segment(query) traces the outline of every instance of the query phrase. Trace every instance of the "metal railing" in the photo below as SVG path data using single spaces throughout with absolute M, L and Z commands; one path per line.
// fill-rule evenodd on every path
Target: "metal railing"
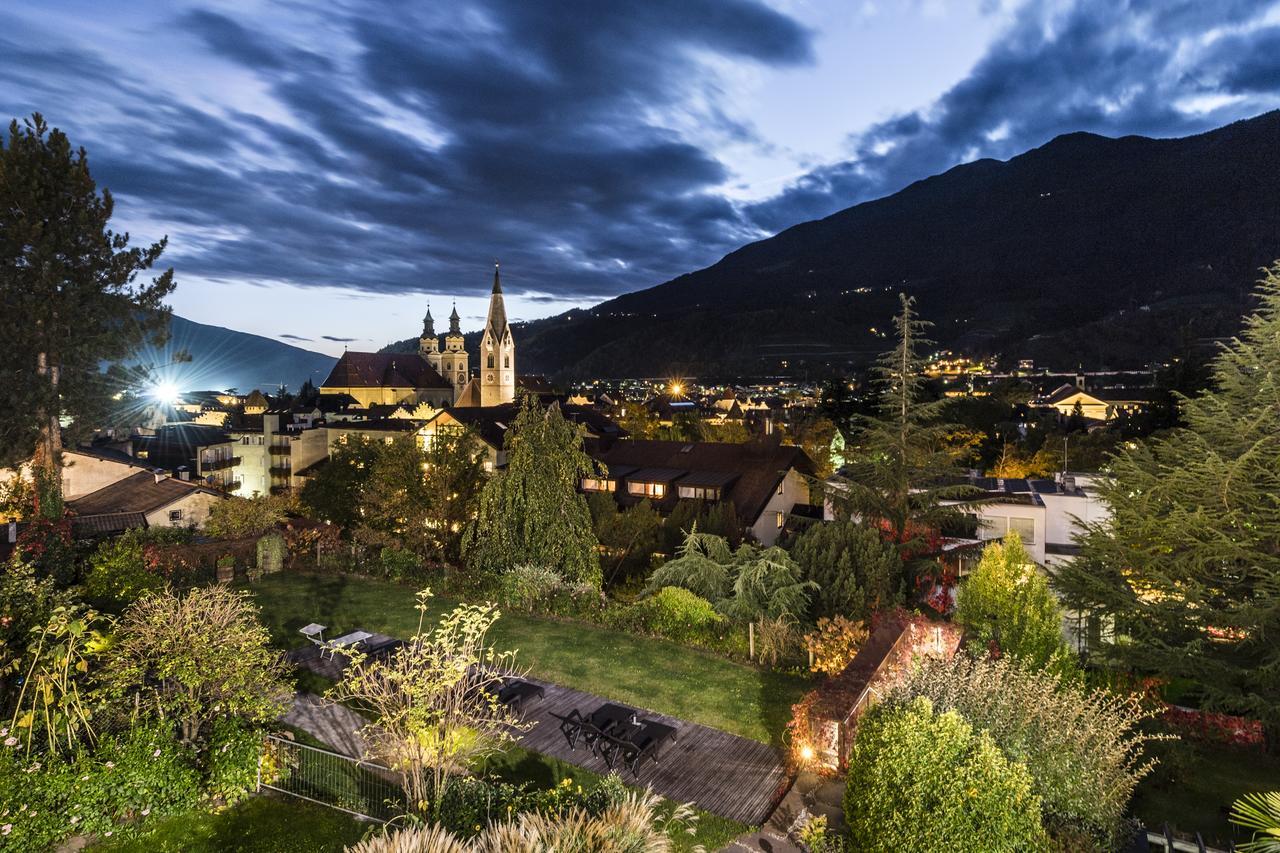
M 366 819 L 384 823 L 407 812 L 405 794 L 398 774 L 386 767 L 269 734 L 264 740 L 258 768 L 258 788 L 272 790 L 332 808 Z

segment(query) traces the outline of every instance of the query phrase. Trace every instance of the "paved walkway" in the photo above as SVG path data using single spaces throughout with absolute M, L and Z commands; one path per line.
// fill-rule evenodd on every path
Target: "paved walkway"
M 294 704 L 282 721 L 306 732 L 328 746 L 332 751 L 352 757 L 364 758 L 366 744 L 358 732 L 368 721 L 347 707 L 325 702 L 321 697 L 311 693 L 300 692 L 295 695 Z

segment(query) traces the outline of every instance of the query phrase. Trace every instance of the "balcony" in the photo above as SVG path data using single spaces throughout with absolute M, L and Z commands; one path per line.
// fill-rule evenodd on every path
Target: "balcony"
M 287 465 L 272 465 L 269 469 L 269 471 L 272 476 L 289 477 L 292 472 L 291 466 Z
M 279 495 L 287 493 L 290 491 L 289 487 L 285 485 L 273 485 L 268 488 L 271 495 Z
M 215 459 L 201 459 L 200 466 L 202 472 L 208 472 L 228 469 L 240 465 L 243 457 L 234 456 Z
M 285 444 L 281 445 L 273 444 L 269 446 L 269 453 L 273 455 L 287 455 L 291 454 L 292 446 L 291 444 Z

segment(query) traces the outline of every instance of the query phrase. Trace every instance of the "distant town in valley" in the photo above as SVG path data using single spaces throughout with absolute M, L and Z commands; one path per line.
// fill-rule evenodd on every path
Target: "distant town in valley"
M 0 441 L 0 853 L 933 853 L 1278 853 L 1280 836 L 1280 3 L 940 2 L 732 0 L 633 3 L 505 2 L 76 4 L 54 2 L 7 9 L 0 72 Z

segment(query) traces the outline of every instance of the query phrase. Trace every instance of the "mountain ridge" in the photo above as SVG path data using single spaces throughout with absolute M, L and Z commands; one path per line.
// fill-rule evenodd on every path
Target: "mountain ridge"
M 602 303 L 517 327 L 521 369 L 575 377 L 840 371 L 884 348 L 883 331 L 902 291 L 916 296 L 940 346 L 1093 366 L 1138 366 L 1173 354 L 1183 341 L 1232 333 L 1247 306 L 1257 269 L 1280 256 L 1280 172 L 1273 161 L 1280 150 L 1280 110 L 1192 136 L 1170 139 L 1069 132 L 1005 161 L 985 159 L 959 165 L 881 198 L 870 200 L 740 247 L 710 266 Z

